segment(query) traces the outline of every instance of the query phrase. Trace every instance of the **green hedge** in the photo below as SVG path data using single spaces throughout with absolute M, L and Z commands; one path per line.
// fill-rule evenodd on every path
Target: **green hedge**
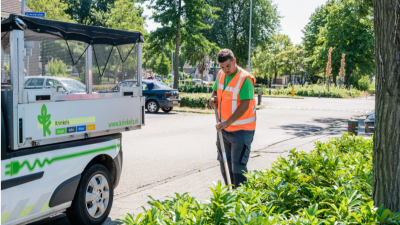
M 318 93 L 320 92 L 321 93 L 321 97 L 340 98 L 352 98 L 361 96 L 366 93 L 361 91 L 360 91 L 355 88 L 351 87 L 347 90 L 343 85 L 339 86 L 330 85 L 329 90 L 328 90 L 326 86 L 327 85 L 318 85 L 314 84 L 316 85 L 305 85 L 303 86 L 299 85 L 295 85 L 294 89 L 295 95 L 301 96 L 318 97 Z M 292 91 L 291 87 L 287 87 L 289 88 L 277 89 L 271 94 L 275 95 L 291 95 Z M 264 94 L 268 94 L 266 89 Z
M 393 213 L 383 207 L 375 208 L 371 199 L 372 186 L 372 154 L 373 144 L 371 140 L 345 134 L 341 138 L 333 139 L 326 143 L 315 142 L 316 149 L 309 153 L 291 151 L 288 159 L 280 158 L 272 164 L 272 170 L 256 171 L 247 174 L 248 182 L 233 192 L 228 191 L 226 187 L 222 187 L 220 181 L 211 188 L 213 195 L 208 203 L 203 204 L 186 193 L 181 195 L 177 194 L 170 200 L 161 201 L 152 199 L 148 203 L 152 207 L 137 215 L 127 214 L 121 222 L 132 225 L 137 224 L 232 224 L 238 225 L 251 224 L 369 224 L 400 224 L 400 213 Z
M 208 104 L 211 96 L 211 93 L 209 94 L 200 93 L 196 94 L 190 94 L 182 93 L 181 95 L 180 93 L 181 102 L 180 106 L 182 107 L 201 108 L 210 108 Z
M 180 85 L 178 89 L 180 93 L 181 92 L 196 93 L 207 93 L 207 88 L 209 88 L 209 93 L 212 93 L 212 86 L 210 85 Z

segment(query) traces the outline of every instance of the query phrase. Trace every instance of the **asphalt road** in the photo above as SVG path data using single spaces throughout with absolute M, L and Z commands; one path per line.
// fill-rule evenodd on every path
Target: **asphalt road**
M 141 186 L 217 164 L 215 118 L 214 114 L 172 113 L 167 114 L 161 112 L 157 114 L 146 114 L 146 125 L 140 130 L 123 133 L 122 147 L 124 154 L 123 171 L 119 186 L 116 190 L 116 194 L 123 195 L 124 192 L 135 189 Z M 257 111 L 257 126 L 251 150 L 260 150 L 272 144 L 314 131 L 328 127 L 333 124 L 358 116 L 365 115 L 374 109 L 374 98 L 342 99 L 312 98 L 296 99 L 263 98 L 264 109 Z

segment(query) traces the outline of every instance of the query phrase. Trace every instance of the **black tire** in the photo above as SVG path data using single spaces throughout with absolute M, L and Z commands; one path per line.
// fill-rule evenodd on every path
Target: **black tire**
M 166 113 L 170 113 L 168 112 L 172 111 L 173 107 L 168 107 L 170 108 L 162 108 L 162 112 L 163 111 Z
M 112 206 L 113 200 L 113 183 L 109 172 L 106 167 L 100 164 L 94 164 L 87 170 L 82 175 L 78 188 L 76 191 L 75 196 L 70 207 L 66 211 L 67 217 L 72 224 L 83 225 L 101 225 L 107 218 L 110 212 Z M 92 201 L 99 205 L 94 205 L 90 202 L 87 204 L 86 193 L 96 192 L 93 188 L 90 190 L 91 181 L 94 177 L 94 181 L 99 185 L 101 181 L 95 177 L 99 176 L 107 181 L 108 189 L 108 202 L 107 204 L 103 198 L 103 194 L 106 193 L 106 186 L 102 188 L 103 192 L 99 191 L 99 195 L 95 195 L 96 199 Z M 91 211 L 98 215 L 91 216 L 89 213 L 89 208 L 93 209 L 97 206 L 96 211 L 93 210 Z M 104 211 L 101 215 L 100 210 L 100 202 L 104 208 Z M 101 196 L 98 201 L 97 196 Z
M 153 113 L 158 113 L 158 112 L 160 108 L 158 102 L 154 100 L 150 100 L 146 103 L 146 107 L 148 111 L 148 112 Z

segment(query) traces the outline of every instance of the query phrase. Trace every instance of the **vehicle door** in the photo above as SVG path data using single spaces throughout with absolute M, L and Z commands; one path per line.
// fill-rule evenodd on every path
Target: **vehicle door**
M 142 93 L 144 97 L 145 95 L 146 99 L 150 96 L 149 88 L 148 90 L 148 85 L 146 83 L 142 82 Z
M 59 82 L 59 81 L 55 79 L 47 78 L 46 81 L 46 88 L 56 88 L 58 92 L 62 92 L 61 88 L 62 89 L 64 89 L 62 90 L 67 91 L 66 87 Z

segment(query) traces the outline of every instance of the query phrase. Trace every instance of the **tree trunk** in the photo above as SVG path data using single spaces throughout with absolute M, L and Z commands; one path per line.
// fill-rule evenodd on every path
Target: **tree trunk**
M 345 80 L 346 88 L 350 88 L 349 79 L 351 75 L 347 76 L 345 76 Z
M 181 13 L 181 1 L 183 0 L 179 0 L 178 16 L 179 16 L 178 20 L 176 38 L 175 54 L 174 73 L 174 83 L 173 85 L 174 89 L 178 89 L 179 83 L 179 54 L 180 36 L 180 27 L 181 17 L 180 19 Z
M 373 157 L 373 167 L 372 196 L 375 206 L 379 206 L 383 204 L 385 208 L 389 209 L 393 212 L 400 212 L 400 110 L 400 73 L 399 69 L 400 65 L 400 0 L 374 0 L 374 13 L 375 47 L 376 77 L 375 123 Z

